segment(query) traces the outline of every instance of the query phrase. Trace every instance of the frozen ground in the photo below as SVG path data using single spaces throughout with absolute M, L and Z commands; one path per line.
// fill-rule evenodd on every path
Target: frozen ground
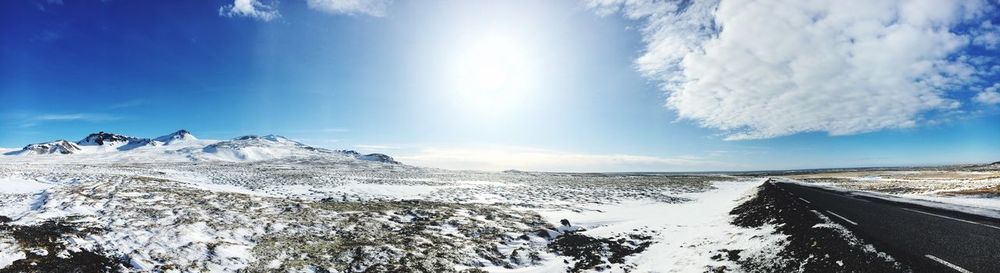
M 761 185 L 765 178 L 750 176 L 658 174 L 591 174 L 453 171 L 406 166 L 385 155 L 318 149 L 278 136 L 247 136 L 225 141 L 200 140 L 184 130 L 153 139 L 98 133 L 74 143 L 63 141 L 37 144 L 0 156 L 0 272 L 541 272 L 801 272 L 845 268 L 844 261 L 883 265 L 882 271 L 893 272 L 901 267 L 831 222 L 790 204 Z M 925 199 L 970 200 L 966 204 L 989 210 L 998 190 L 996 167 L 970 171 L 813 173 L 783 178 L 849 189 Z M 813 247 L 817 242 L 833 247 L 820 249 Z
M 759 252 L 769 251 L 754 241 L 770 236 L 768 230 L 731 226 L 729 210 L 761 183 L 761 179 L 714 176 L 572 174 L 458 172 L 355 160 L 311 158 L 307 160 L 288 158 L 279 160 L 244 162 L 213 161 L 137 163 L 94 163 L 15 160 L 0 163 L 0 235 L 0 266 L 10 271 L 64 268 L 86 262 L 94 270 L 191 272 L 276 271 L 334 272 L 389 271 L 434 272 L 462 271 L 523 272 L 625 272 L 696 272 L 733 263 L 712 258 L 720 248 L 739 248 Z

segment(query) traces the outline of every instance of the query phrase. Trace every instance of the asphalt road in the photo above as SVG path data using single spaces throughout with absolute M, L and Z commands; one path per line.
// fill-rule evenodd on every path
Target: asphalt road
M 873 244 L 875 248 L 892 256 L 902 263 L 910 266 L 917 272 L 1000 272 L 1000 220 L 957 212 L 889 201 L 876 198 L 856 196 L 851 194 L 795 184 L 779 182 L 774 184 L 786 193 L 794 197 L 795 202 L 821 213 L 847 228 L 864 241 Z

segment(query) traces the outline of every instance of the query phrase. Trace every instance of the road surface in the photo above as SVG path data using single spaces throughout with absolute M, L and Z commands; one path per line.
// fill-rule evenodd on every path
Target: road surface
M 889 201 L 875 198 L 857 196 L 847 193 L 790 183 L 775 182 L 776 186 L 785 193 L 793 196 L 792 200 L 823 214 L 847 228 L 864 241 L 872 244 L 879 250 L 887 253 L 902 263 L 910 266 L 917 272 L 1000 272 L 1000 220 L 957 212 Z

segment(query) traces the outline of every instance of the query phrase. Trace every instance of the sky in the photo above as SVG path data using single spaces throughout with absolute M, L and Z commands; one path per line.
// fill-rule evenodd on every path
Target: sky
M 407 164 L 454 169 L 569 171 L 713 171 L 986 163 L 1000 160 L 1000 5 L 997 1 L 739 0 L 699 1 L 593 0 L 571 1 L 437 1 L 345 0 L 91 1 L 32 0 L 0 2 L 0 147 L 16 148 L 32 143 L 61 139 L 76 140 L 98 130 L 151 138 L 184 128 L 203 139 L 226 139 L 249 134 L 279 134 L 316 147 L 386 153 Z

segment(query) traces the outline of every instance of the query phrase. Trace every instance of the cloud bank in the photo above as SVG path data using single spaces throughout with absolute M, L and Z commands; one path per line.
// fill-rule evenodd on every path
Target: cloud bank
M 641 31 L 646 47 L 635 63 L 641 73 L 660 82 L 669 95 L 665 105 L 677 111 L 680 118 L 695 121 L 701 126 L 723 130 L 729 140 L 772 138 L 805 132 L 825 132 L 831 135 L 848 135 L 885 129 L 917 126 L 931 119 L 930 115 L 958 110 L 964 103 L 954 95 L 982 85 L 996 70 L 987 69 L 996 62 L 994 55 L 968 55 L 967 49 L 991 50 L 997 47 L 996 29 L 987 17 L 997 9 L 985 1 L 948 1 L 928 0 L 906 1 L 827 0 L 819 1 L 779 0 L 665 1 L 637 0 L 592 0 L 587 4 L 601 14 L 621 13 L 628 18 L 642 21 Z
M 392 0 L 306 0 L 307 6 L 311 9 L 331 14 L 362 15 L 381 17 L 385 15 L 386 9 Z M 219 15 L 226 17 L 247 17 L 257 19 L 263 21 L 269 21 L 280 18 L 277 1 L 251 0 L 233 0 L 233 3 L 224 5 L 219 9 Z
M 106 114 L 96 113 L 70 113 L 66 114 L 44 114 L 33 116 L 29 116 L 22 118 L 19 127 L 24 128 L 34 127 L 49 122 L 104 122 L 120 120 L 121 117 Z
M 228 4 L 219 8 L 219 16 L 230 17 L 248 17 L 264 21 L 270 21 L 280 17 L 280 15 L 276 8 L 277 3 L 273 2 L 266 4 L 259 0 L 234 0 L 232 4 Z
M 498 171 L 512 169 L 527 171 L 593 172 L 602 171 L 679 171 L 723 169 L 729 167 L 719 163 L 699 158 L 689 157 L 659 157 L 638 155 L 616 154 L 593 154 L 566 152 L 527 148 L 507 147 L 498 148 L 425 148 L 413 154 L 394 156 L 397 160 L 411 165 L 459 170 L 479 170 Z
M 985 104 L 1000 104 L 1000 82 L 990 87 L 977 94 L 974 98 L 975 101 Z
M 389 0 L 306 0 L 308 6 L 312 9 L 333 14 L 345 14 L 352 15 L 357 14 L 368 15 L 377 17 L 381 17 L 385 15 L 386 9 L 391 1 Z

